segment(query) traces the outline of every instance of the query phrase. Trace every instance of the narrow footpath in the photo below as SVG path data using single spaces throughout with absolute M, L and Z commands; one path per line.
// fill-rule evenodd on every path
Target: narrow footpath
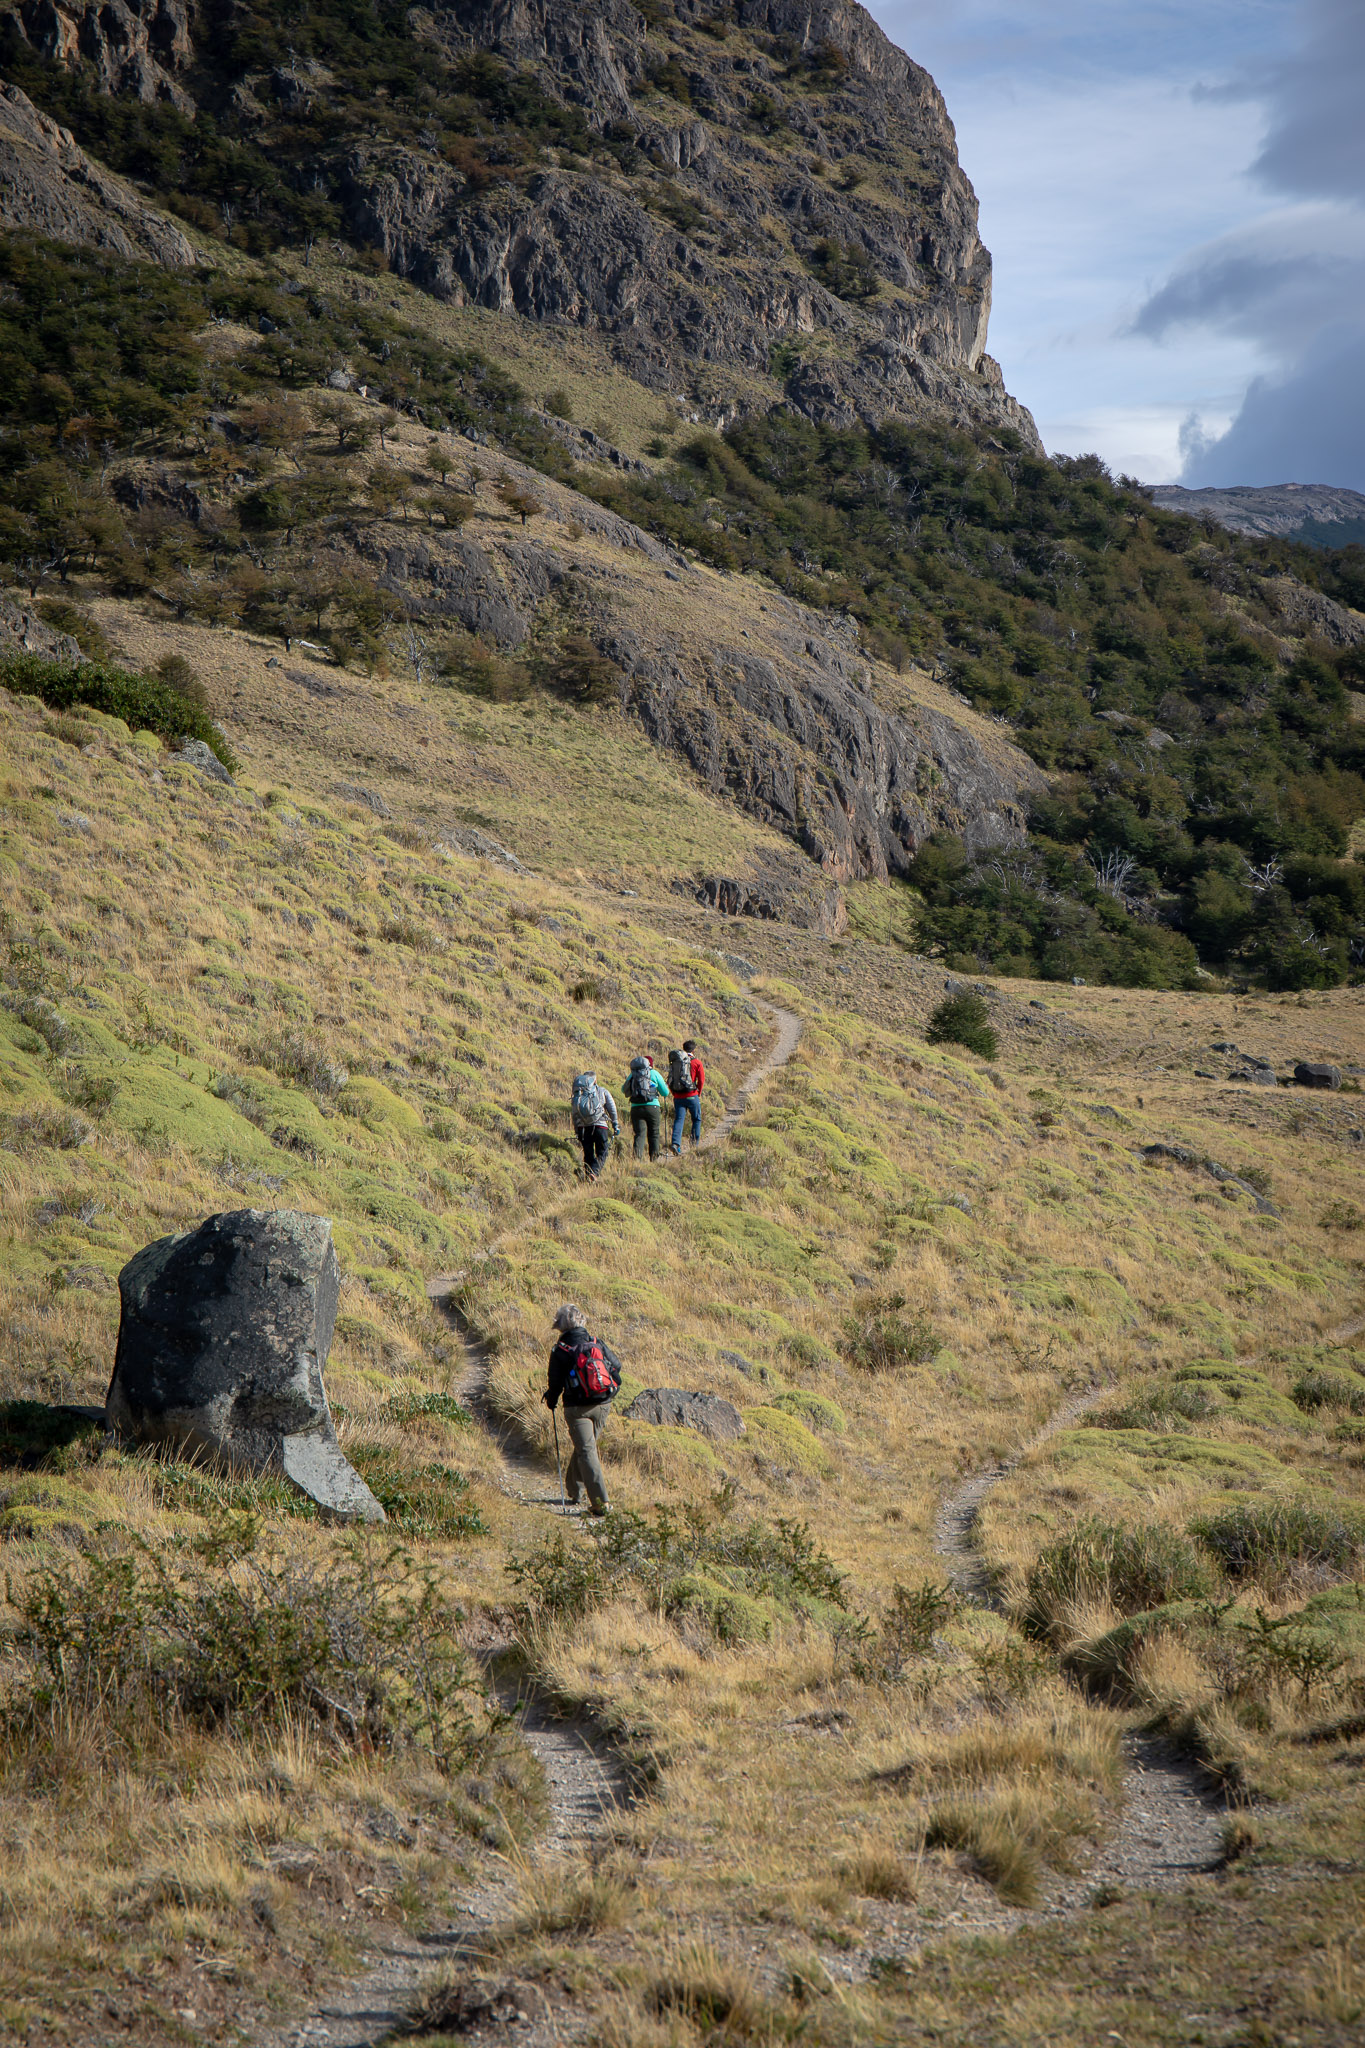
M 1170 1744 L 1135 1732 L 1122 1737 L 1127 1764 L 1121 1791 L 1122 1808 L 1114 1831 L 1075 1878 L 1053 1889 L 1044 1908 L 1019 1915 L 1020 1921 L 1075 1911 L 1103 1886 L 1168 1890 L 1221 1865 L 1226 1803 L 1210 1791 L 1199 1767 Z M 976 1604 L 1001 1612 L 1001 1600 L 975 1540 L 982 1507 L 992 1490 L 1027 1456 L 1072 1424 L 1110 1391 L 1101 1387 L 1065 1402 L 1039 1431 L 1009 1459 L 971 1475 L 942 1500 L 935 1520 L 934 1545 L 960 1595 Z

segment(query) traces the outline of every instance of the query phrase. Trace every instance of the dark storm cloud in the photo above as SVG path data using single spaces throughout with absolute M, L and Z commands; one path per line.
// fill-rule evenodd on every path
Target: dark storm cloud
M 1157 339 L 1179 328 L 1204 328 L 1257 343 L 1279 367 L 1253 382 L 1229 431 L 1210 441 L 1190 422 L 1182 481 L 1191 484 L 1318 482 L 1365 488 L 1365 124 L 1365 0 L 1302 0 L 1302 42 L 1294 55 L 1257 79 L 1253 89 L 1270 116 L 1265 142 L 1253 169 L 1264 184 L 1295 203 L 1191 253 L 1141 310 L 1133 330 Z
M 1304 11 L 1307 31 L 1301 53 L 1281 66 L 1266 96 L 1272 111 L 1272 125 L 1254 170 L 1273 189 L 1292 196 L 1365 199 L 1365 122 L 1360 99 L 1365 78 L 1365 7 L 1360 0 L 1310 0 Z

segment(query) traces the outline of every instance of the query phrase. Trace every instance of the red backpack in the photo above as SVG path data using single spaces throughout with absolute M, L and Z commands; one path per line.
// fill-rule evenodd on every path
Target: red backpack
M 619 1377 L 613 1373 L 599 1340 L 584 1331 L 577 1349 L 576 1363 L 570 1370 L 569 1379 L 571 1386 L 575 1387 L 581 1401 L 588 1403 L 613 1396 L 619 1389 Z

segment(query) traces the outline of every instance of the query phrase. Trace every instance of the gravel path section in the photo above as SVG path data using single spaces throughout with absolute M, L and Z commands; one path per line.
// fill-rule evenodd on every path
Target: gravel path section
M 1122 1810 L 1113 1835 L 1085 1861 L 1079 1873 L 1051 1890 L 1046 1904 L 1037 1913 L 1017 1915 L 1017 1922 L 1071 1912 L 1090 1903 L 1097 1889 L 1176 1889 L 1192 1876 L 1220 1866 L 1226 1804 L 1208 1790 L 1198 1766 L 1158 1738 L 1132 1733 L 1122 1739 L 1127 1762 L 1122 1785 Z M 1078 1420 L 1110 1391 L 1101 1387 L 1068 1400 L 1014 1456 L 970 1476 L 942 1500 L 935 1520 L 934 1545 L 958 1591 L 967 1599 L 999 1612 L 1002 1602 L 974 1540 L 982 1506 L 993 1488 L 1029 1454 Z
M 400 2023 L 415 1992 L 442 1963 L 473 1962 L 487 1929 L 516 1916 L 520 1892 L 517 1863 L 500 1858 L 494 1868 L 463 1895 L 451 1919 L 418 1937 L 399 1930 L 365 1958 L 365 1975 L 337 1990 L 307 2016 L 274 2033 L 258 2036 L 259 2048 L 378 2048 Z M 550 1807 L 549 1820 L 534 1853 L 534 1864 L 545 1867 L 574 1861 L 610 1824 L 611 1816 L 629 1802 L 625 1778 L 578 1726 L 554 1718 L 540 1701 L 509 1694 L 503 1704 L 517 1715 L 522 1737 L 545 1770 Z M 544 2048 L 568 2037 L 563 2016 L 527 2010 L 513 2037 L 521 2048 Z

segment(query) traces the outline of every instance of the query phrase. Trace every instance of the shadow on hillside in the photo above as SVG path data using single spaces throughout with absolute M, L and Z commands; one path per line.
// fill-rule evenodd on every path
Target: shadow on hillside
M 0 1401 L 0 1465 L 34 1470 L 78 1442 L 105 1433 L 105 1420 L 103 1407 L 43 1403 L 29 1400 Z

